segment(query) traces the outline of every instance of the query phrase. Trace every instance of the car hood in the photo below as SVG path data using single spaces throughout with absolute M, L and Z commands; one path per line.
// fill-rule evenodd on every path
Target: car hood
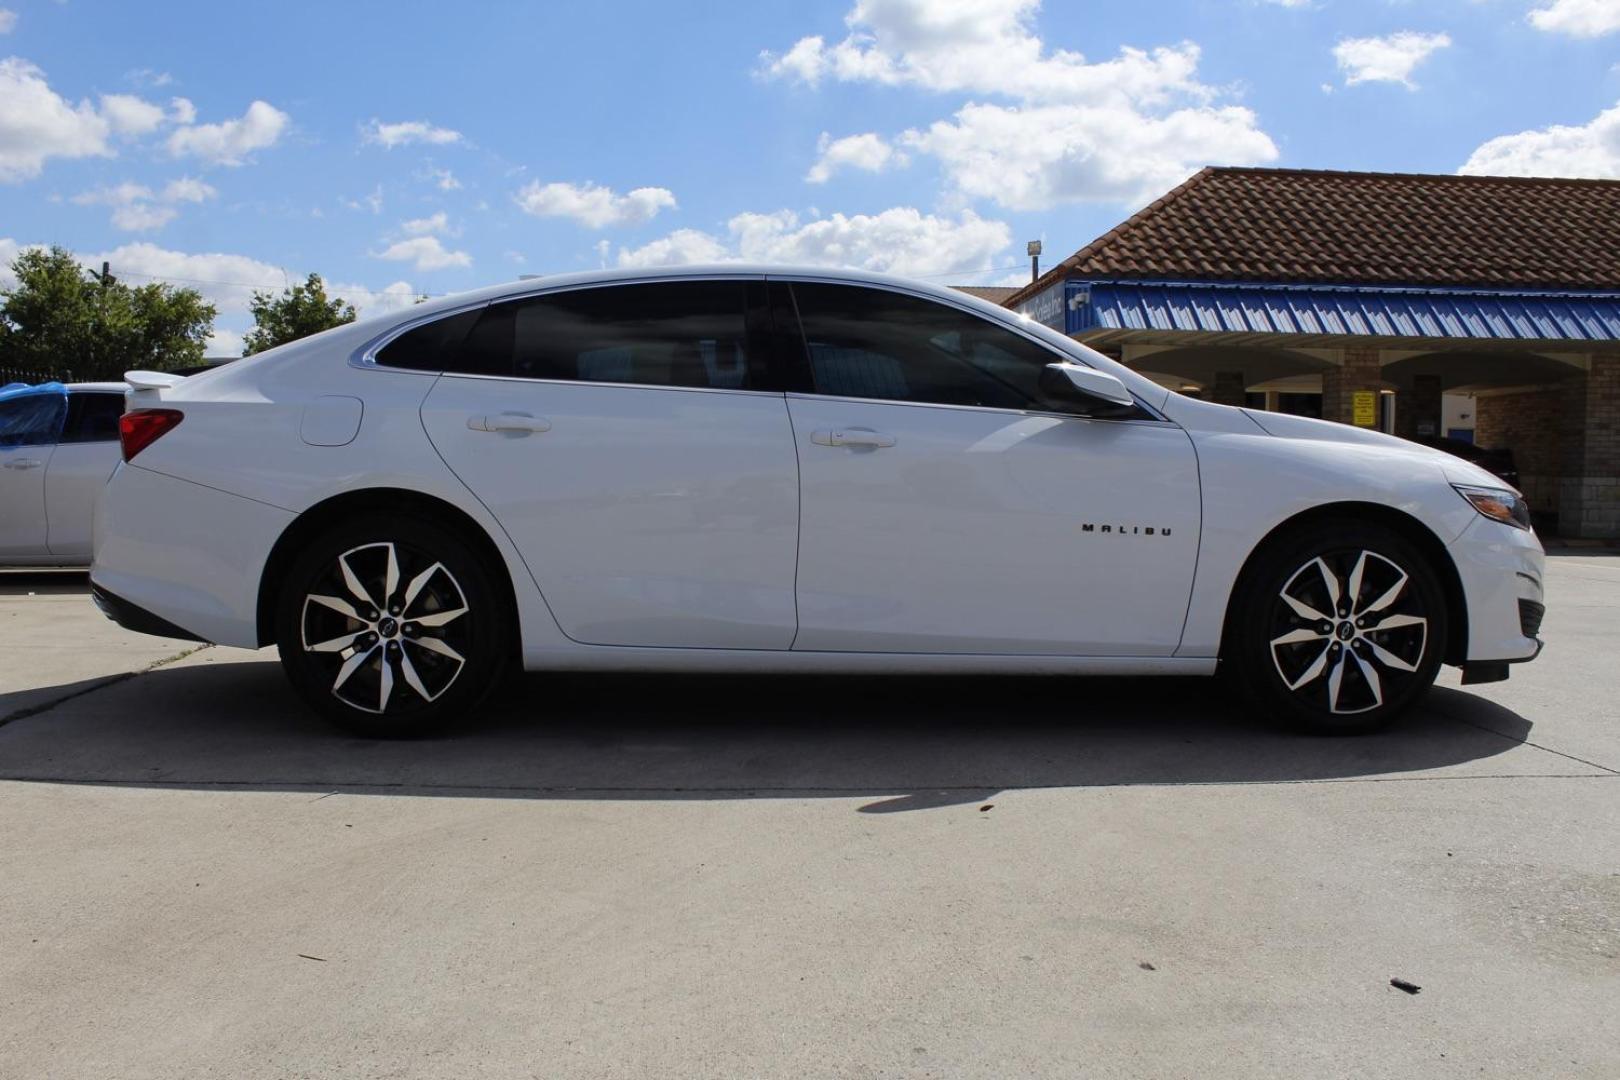
M 1243 413 L 1263 430 L 1274 437 L 1375 447 L 1418 463 L 1440 467 L 1449 482 L 1502 489 L 1509 487 L 1503 480 L 1481 467 L 1451 454 L 1377 431 L 1319 419 L 1247 409 Z

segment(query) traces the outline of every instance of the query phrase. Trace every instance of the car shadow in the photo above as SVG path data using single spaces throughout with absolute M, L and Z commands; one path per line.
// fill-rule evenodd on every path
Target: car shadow
M 221 661 L 159 669 L 0 726 L 0 778 L 57 783 L 560 799 L 704 799 L 870 795 L 861 811 L 879 813 L 983 802 L 1008 789 L 1303 782 L 1406 775 L 1490 759 L 1526 741 L 1532 724 L 1522 716 L 1466 692 L 1439 688 L 1394 732 L 1359 738 L 1305 737 L 1255 722 L 1210 679 L 1146 679 L 528 675 L 512 681 L 452 737 L 399 743 L 355 738 L 331 730 L 301 705 L 272 663 Z
M 89 594 L 89 572 L 82 569 L 29 569 L 0 569 L 0 596 L 52 595 L 65 594 Z

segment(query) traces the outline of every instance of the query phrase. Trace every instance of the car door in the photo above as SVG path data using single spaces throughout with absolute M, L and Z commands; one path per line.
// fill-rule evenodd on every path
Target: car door
M 789 393 L 788 400 L 801 462 L 801 522 L 797 593 L 800 628 L 794 650 L 1073 655 L 1169 656 L 1178 645 L 1192 583 L 1201 521 L 1196 458 L 1187 433 L 1140 408 L 1114 420 L 1062 414 L 1037 385 L 1046 364 L 1063 359 L 1032 339 L 962 308 L 894 290 L 797 280 L 791 286 L 813 393 Z
M 45 469 L 45 499 L 50 555 L 64 559 L 88 561 L 91 555 L 92 522 L 96 501 L 120 458 L 118 422 L 124 410 L 124 394 L 117 392 L 75 390 L 68 395 L 66 420 L 58 443 Z
M 45 495 L 45 472 L 54 451 L 65 410 L 65 394 L 59 389 L 54 392 L 26 392 L 0 397 L 0 562 L 8 558 L 39 559 L 48 555 Z
M 766 316 L 762 278 L 633 283 L 563 291 L 489 306 L 421 406 L 425 429 L 447 464 L 499 520 L 525 560 L 562 631 L 577 642 L 599 645 L 786 650 L 796 630 L 793 589 L 798 523 L 797 461 L 783 393 L 766 391 L 768 358 L 756 327 Z

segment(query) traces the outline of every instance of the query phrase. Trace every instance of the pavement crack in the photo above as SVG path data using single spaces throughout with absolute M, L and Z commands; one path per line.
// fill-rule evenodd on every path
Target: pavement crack
M 101 678 L 64 695 L 30 706 L 15 710 L 0 717 L 0 727 L 50 711 L 65 703 L 132 679 L 183 659 L 211 646 L 203 644 L 187 648 L 169 656 L 161 658 L 135 670 L 118 673 Z
M 1620 776 L 1620 770 L 1571 754 L 1560 751 L 1540 743 L 1506 733 L 1488 725 L 1456 715 L 1444 710 L 1437 710 L 1450 719 L 1488 733 L 1496 735 L 1517 745 L 1528 746 L 1583 765 L 1601 770 L 1608 774 Z

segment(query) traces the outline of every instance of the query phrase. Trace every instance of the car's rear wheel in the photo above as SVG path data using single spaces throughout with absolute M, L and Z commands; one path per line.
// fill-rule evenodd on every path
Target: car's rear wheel
M 325 716 L 350 731 L 373 737 L 413 737 L 440 731 L 478 705 L 499 680 L 510 654 L 509 619 L 482 558 L 456 534 L 419 518 L 379 515 L 338 526 L 306 545 L 282 582 L 277 599 L 276 637 L 283 668 L 300 695 Z
M 1337 734 L 1367 733 L 1388 726 L 1432 685 L 1445 651 L 1448 629 L 1444 592 L 1437 572 L 1420 550 L 1398 533 L 1378 525 L 1337 519 L 1304 529 L 1268 544 L 1245 575 L 1234 607 L 1222 663 L 1230 666 L 1246 696 L 1269 717 L 1308 731 Z

